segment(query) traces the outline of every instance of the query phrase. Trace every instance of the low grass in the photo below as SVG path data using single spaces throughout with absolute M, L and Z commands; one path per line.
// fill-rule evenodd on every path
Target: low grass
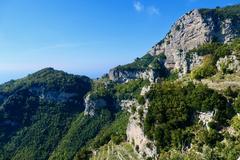
M 140 159 L 133 149 L 131 145 L 127 142 L 124 142 L 118 145 L 114 144 L 111 140 L 109 143 L 101 147 L 92 158 L 89 159 L 92 160 L 140 160 Z

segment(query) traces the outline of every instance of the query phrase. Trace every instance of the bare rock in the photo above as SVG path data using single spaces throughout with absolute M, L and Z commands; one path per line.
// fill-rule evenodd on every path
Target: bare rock
M 109 73 L 109 79 L 113 81 L 122 83 L 126 82 L 130 80 L 139 79 L 149 80 L 150 82 L 154 82 L 155 80 L 158 76 L 156 71 L 152 69 L 140 70 L 119 70 L 115 68 L 113 69 L 111 69 Z
M 213 111 L 211 112 L 200 112 L 199 115 L 199 122 L 202 122 L 204 126 L 208 128 L 209 129 L 208 123 L 212 121 L 213 121 L 214 112 Z
M 218 70 L 224 73 L 225 72 L 232 72 L 230 73 L 239 72 L 240 70 L 240 63 L 238 59 L 235 55 L 231 55 L 227 56 L 223 57 L 225 58 L 221 58 L 218 60 L 216 65 Z
M 102 98 L 96 98 L 91 96 L 91 94 L 89 94 L 89 96 L 88 94 L 84 100 L 85 109 L 84 111 L 84 115 L 94 116 L 95 114 L 96 109 L 99 109 L 107 106 L 107 102 Z
M 187 62 L 186 53 L 191 50 L 205 43 L 215 41 L 216 39 L 220 42 L 226 43 L 239 35 L 238 30 L 240 29 L 240 25 L 236 22 L 231 19 L 222 20 L 210 14 L 208 15 L 203 15 L 200 10 L 196 9 L 187 13 L 183 16 L 172 26 L 170 31 L 164 39 L 150 49 L 149 53 L 152 55 L 158 55 L 162 53 L 166 54 L 167 60 L 166 58 L 165 66 L 170 69 L 178 69 L 180 74 L 185 74 L 192 69 L 192 66 L 199 65 L 199 61 L 194 60 L 189 63 Z M 197 56 L 193 58 L 198 58 Z

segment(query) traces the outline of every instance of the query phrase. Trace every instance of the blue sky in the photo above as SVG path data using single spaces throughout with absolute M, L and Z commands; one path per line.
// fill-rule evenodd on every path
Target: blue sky
M 101 75 L 116 65 L 129 63 L 137 57 L 144 55 L 156 42 L 160 41 L 169 30 L 170 26 L 181 16 L 186 12 L 195 8 L 213 8 L 226 5 L 237 4 L 239 0 L 100 0 L 1 0 L 0 2 L 0 83 L 13 79 L 19 78 L 43 68 L 48 67 L 52 67 L 72 73 L 96 77 Z

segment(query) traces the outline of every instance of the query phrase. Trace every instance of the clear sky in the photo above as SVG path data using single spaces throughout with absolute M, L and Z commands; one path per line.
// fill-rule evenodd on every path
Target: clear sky
M 120 64 L 125 64 L 132 61 L 137 57 L 144 55 L 156 42 L 160 41 L 169 30 L 170 26 L 182 15 L 186 12 L 195 8 L 204 8 L 237 4 L 240 0 L 0 0 L 0 83 L 13 79 L 19 78 L 43 68 L 48 67 L 52 67 L 72 73 L 96 77 L 108 72 L 109 69 Z

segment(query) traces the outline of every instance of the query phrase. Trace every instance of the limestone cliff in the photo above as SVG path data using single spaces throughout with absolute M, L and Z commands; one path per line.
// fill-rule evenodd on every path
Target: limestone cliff
M 88 94 L 84 100 L 85 109 L 84 111 L 84 115 L 94 116 L 97 109 L 99 109 L 103 108 L 107 106 L 107 102 L 103 99 L 105 98 L 93 98 L 91 95 L 90 93 L 89 96 Z
M 191 70 L 191 65 L 196 62 L 198 63 L 200 62 L 194 61 L 189 63 L 186 58 L 186 53 L 204 43 L 217 41 L 222 43 L 226 43 L 235 38 L 239 36 L 240 24 L 239 25 L 240 20 L 240 16 L 231 16 L 231 13 L 227 13 L 230 15 L 227 17 L 223 17 L 222 14 L 227 8 L 221 9 L 196 9 L 187 13 L 183 16 L 172 26 L 170 31 L 163 40 L 158 43 L 154 46 L 152 48 L 148 53 L 152 55 L 158 55 L 164 52 L 166 59 L 165 66 L 170 69 L 178 69 L 180 73 L 184 74 Z M 194 57 L 197 59 L 199 57 Z
M 156 70 L 151 69 L 141 70 L 123 70 L 113 69 L 111 70 L 110 70 L 109 74 L 109 78 L 114 81 L 121 82 L 127 82 L 129 80 L 136 79 L 140 79 L 149 80 L 150 82 L 154 82 L 159 75 L 158 75 Z
M 165 37 L 165 38 L 155 45 L 149 50 L 147 54 L 154 56 L 165 55 L 164 64 L 165 67 L 170 70 L 173 69 L 178 71 L 180 77 L 185 74 L 192 70 L 192 68 L 202 63 L 202 57 L 198 55 L 194 55 L 192 59 L 187 59 L 187 53 L 191 50 L 203 44 L 211 42 L 215 42 L 226 43 L 239 36 L 240 34 L 240 18 L 238 9 L 239 5 L 229 7 L 213 9 L 196 9 L 189 12 L 185 14 L 178 20 L 173 24 L 170 30 Z M 115 68 L 110 71 L 110 80 L 123 79 L 143 78 L 148 79 L 156 79 L 159 75 L 155 74 L 153 76 L 143 69 L 139 73 L 139 70 L 133 72 L 126 69 L 120 72 Z

